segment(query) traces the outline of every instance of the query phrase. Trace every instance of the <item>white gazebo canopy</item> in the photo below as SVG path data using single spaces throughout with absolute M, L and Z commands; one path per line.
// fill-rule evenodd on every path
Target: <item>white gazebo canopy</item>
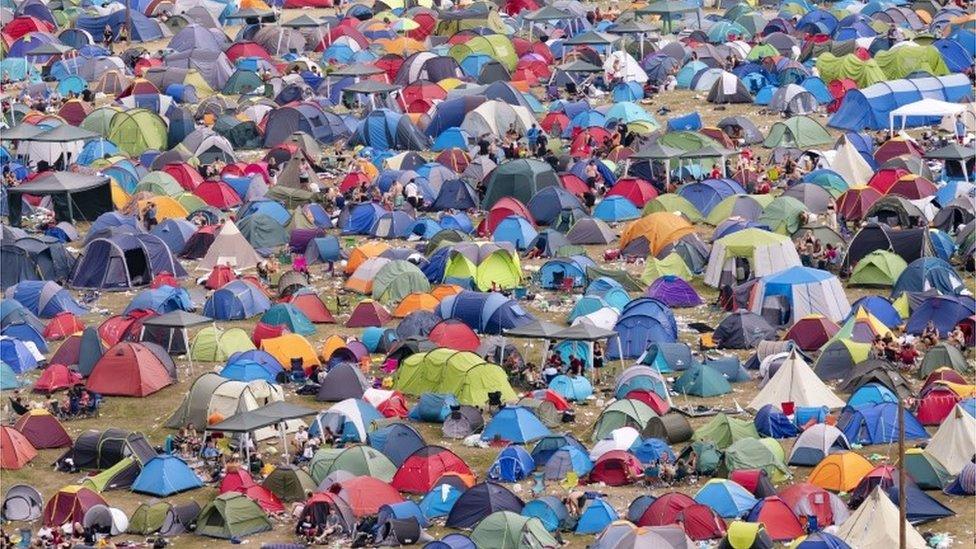
M 904 129 L 908 117 L 931 117 L 940 118 L 958 115 L 964 112 L 966 108 L 964 104 L 953 103 L 931 98 L 926 98 L 915 102 L 904 105 L 891 111 L 889 115 L 890 125 L 890 131 L 894 132 L 896 118 L 901 118 L 901 129 Z

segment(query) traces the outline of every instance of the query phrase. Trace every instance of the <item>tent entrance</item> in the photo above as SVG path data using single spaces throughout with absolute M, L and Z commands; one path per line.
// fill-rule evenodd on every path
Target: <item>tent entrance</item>
M 133 286 L 138 286 L 148 284 L 152 278 L 145 253 L 140 247 L 124 251 L 124 256 L 128 277 Z

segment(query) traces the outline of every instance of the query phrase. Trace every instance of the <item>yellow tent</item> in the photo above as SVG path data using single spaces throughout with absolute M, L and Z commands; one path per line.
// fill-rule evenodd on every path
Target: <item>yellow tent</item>
M 320 364 L 319 358 L 311 344 L 301 335 L 289 333 L 281 336 L 262 340 L 260 348 L 273 356 L 287 369 L 289 368 L 293 358 L 300 358 L 306 371 L 310 370 L 312 366 Z
M 188 214 L 187 210 L 174 198 L 167 196 L 154 196 L 153 198 L 140 200 L 138 202 L 138 211 L 142 212 L 150 201 L 156 204 L 157 211 L 157 220 L 161 221 L 172 218 L 186 218 Z
M 647 241 L 650 254 L 655 256 L 666 246 L 686 235 L 694 232 L 694 227 L 682 217 L 670 212 L 654 212 L 628 224 L 621 235 L 620 248 L 625 249 L 628 244 L 643 236 Z
M 320 356 L 326 360 L 330 359 L 332 355 L 337 349 L 345 347 L 347 343 L 345 339 L 337 335 L 332 335 L 327 338 L 320 348 Z
M 131 196 L 123 190 L 119 184 L 113 179 L 110 182 L 113 206 L 117 210 L 122 210 L 131 201 Z

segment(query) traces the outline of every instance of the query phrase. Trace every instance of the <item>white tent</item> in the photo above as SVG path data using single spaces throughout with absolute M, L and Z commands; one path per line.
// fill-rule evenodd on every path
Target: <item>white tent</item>
M 976 103 L 970 103 L 964 104 L 964 110 L 961 115 L 954 115 L 944 116 L 940 125 L 940 129 L 956 134 L 958 129 L 956 124 L 957 120 L 961 120 L 964 128 L 965 132 L 976 132 Z
M 216 236 L 207 253 L 199 262 L 197 269 L 210 270 L 217 265 L 229 265 L 236 269 L 246 269 L 256 267 L 260 258 L 254 249 L 231 220 L 226 220 Z
M 618 50 L 608 55 L 603 65 L 604 70 L 608 81 L 613 79 L 618 78 L 625 82 L 636 82 L 642 84 L 648 81 L 648 76 L 637 61 L 627 52 Z
M 762 277 L 800 265 L 800 259 L 792 240 L 786 236 L 768 232 L 758 228 L 748 228 L 723 237 L 713 243 L 704 277 L 705 284 L 718 288 L 723 282 L 723 273 L 738 276 L 737 270 L 745 269 L 739 260 L 747 260 L 751 277 Z
M 640 433 L 635 429 L 631 427 L 622 427 L 611 431 L 610 436 L 596 442 L 590 452 L 590 458 L 595 462 L 599 457 L 611 451 L 618 450 L 628 451 L 640 437 Z
M 788 291 L 786 296 L 790 304 L 790 312 L 789 325 L 809 315 L 821 315 L 835 322 L 840 322 L 849 315 L 851 308 L 842 284 L 837 277 L 816 269 L 799 267 L 791 269 L 760 280 L 752 293 L 750 301 L 750 310 L 761 315 L 767 299 L 782 297 Z
M 794 348 L 787 358 L 769 381 L 749 404 L 748 408 L 758 410 L 768 403 L 778 407 L 785 402 L 793 402 L 797 406 L 807 407 L 820 406 L 826 406 L 832 409 L 843 407 L 845 403 L 833 393 L 829 387 L 817 376 Z
M 493 100 L 485 102 L 466 114 L 460 128 L 465 131 L 473 138 L 478 138 L 486 134 L 490 134 L 497 137 L 501 137 L 507 132 L 510 125 L 514 124 L 517 131 L 523 134 L 531 127 L 535 120 L 531 112 L 525 107 L 511 105 L 502 101 Z
M 976 420 L 957 404 L 953 410 L 944 420 L 925 449 L 942 464 L 950 474 L 957 475 L 976 453 Z
M 846 137 L 841 137 L 835 150 L 835 153 L 830 163 L 829 168 L 836 172 L 847 182 L 849 186 L 866 185 L 875 172 L 861 155 L 853 144 L 848 141 Z
M 852 547 L 860 549 L 889 549 L 899 546 L 899 512 L 897 507 L 878 486 L 853 514 L 838 527 L 837 535 Z M 926 549 L 927 543 L 914 527 L 906 522 L 906 548 L 911 549 Z
M 889 114 L 889 119 L 890 133 L 894 132 L 896 118 L 901 120 L 901 130 L 906 127 L 908 117 L 937 117 L 941 119 L 950 116 L 956 116 L 961 114 L 966 110 L 966 106 L 961 104 L 948 102 L 932 98 L 927 98 L 901 106 L 893 110 Z

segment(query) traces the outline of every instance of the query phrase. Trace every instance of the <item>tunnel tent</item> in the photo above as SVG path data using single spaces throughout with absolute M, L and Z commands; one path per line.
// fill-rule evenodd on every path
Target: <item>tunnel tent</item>
M 51 196 L 53 209 L 57 219 L 74 222 L 84 220 L 95 221 L 101 214 L 115 210 L 112 202 L 110 178 L 102 176 L 91 176 L 68 172 L 50 172 L 29 182 L 7 189 L 7 207 L 11 225 L 19 227 L 22 213 L 23 195 L 40 196 Z

